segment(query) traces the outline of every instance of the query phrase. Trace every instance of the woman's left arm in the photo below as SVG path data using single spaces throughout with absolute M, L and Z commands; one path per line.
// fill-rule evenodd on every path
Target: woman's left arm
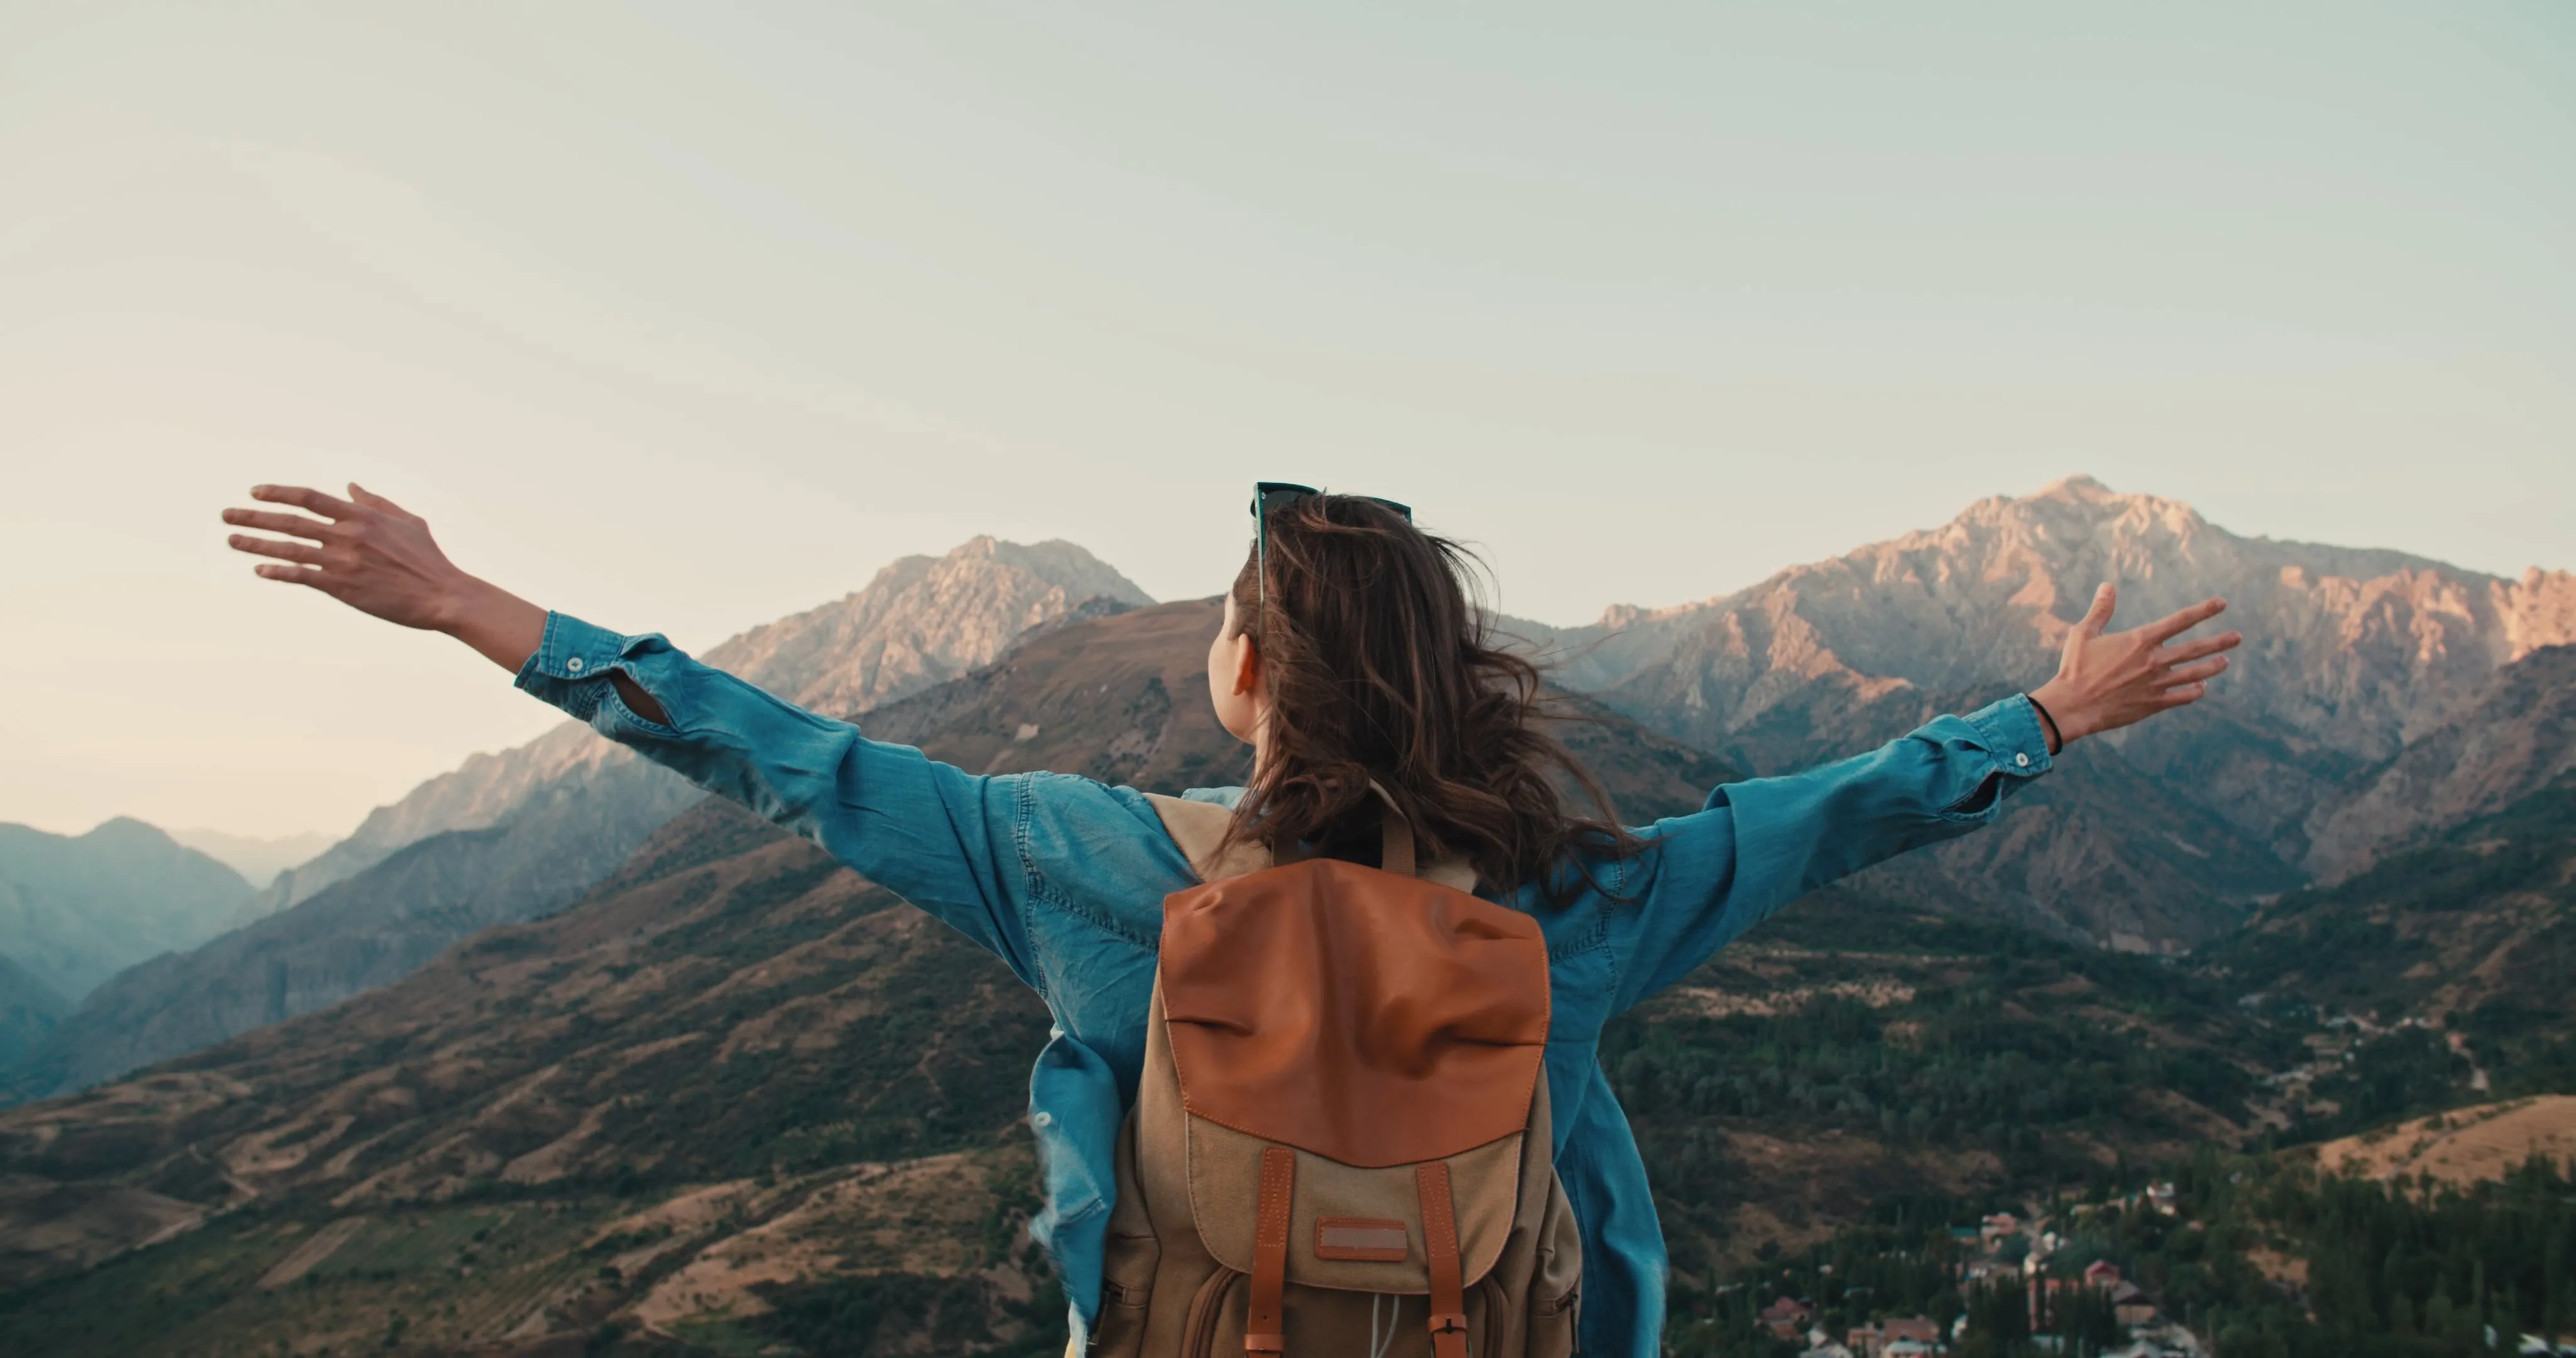
M 2007 698 L 1968 716 L 1943 716 L 1877 750 L 1794 775 L 1721 786 L 1701 812 L 1657 825 L 1649 879 L 1630 921 L 1615 1006 L 1622 1009 L 1687 975 L 1718 948 L 1801 895 L 1899 853 L 1967 833 L 1998 818 L 2004 799 L 2049 768 L 2062 743 L 2128 725 L 2200 698 L 2242 636 L 2232 632 L 2186 642 L 2181 635 L 2223 610 L 2223 601 L 2210 600 L 2140 628 L 2105 635 L 2117 594 L 2106 584 L 2066 638 L 2058 674 L 2030 695 Z

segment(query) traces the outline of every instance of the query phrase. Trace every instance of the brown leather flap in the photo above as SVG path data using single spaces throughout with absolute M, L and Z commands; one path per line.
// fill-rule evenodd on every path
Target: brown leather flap
M 1285 1280 L 1296 1285 L 1382 1293 L 1422 1295 L 1429 1291 L 1428 1259 L 1414 1166 L 1359 1168 L 1296 1151 L 1296 1198 L 1289 1227 Z M 1219 1264 L 1249 1274 L 1256 1262 L 1261 1162 L 1270 1142 L 1197 1118 L 1189 1118 L 1187 1140 L 1190 1205 L 1201 1241 Z M 1458 1250 L 1465 1278 L 1473 1282 L 1493 1268 L 1509 1240 L 1518 1199 L 1524 1131 L 1517 1127 L 1509 1137 L 1447 1159 L 1454 1188 Z M 1404 1240 L 1402 1256 L 1393 1259 L 1336 1257 L 1317 1249 L 1320 1222 L 1334 1218 L 1374 1219 L 1399 1225 Z
M 1335 860 L 1312 859 L 1176 892 L 1166 899 L 1159 971 L 1168 1038 L 1186 1110 L 1204 1119 L 1356 1167 L 1386 1167 L 1444 1158 L 1515 1135 L 1526 1123 L 1548 1032 L 1549 992 L 1545 944 L 1535 919 L 1446 887 Z

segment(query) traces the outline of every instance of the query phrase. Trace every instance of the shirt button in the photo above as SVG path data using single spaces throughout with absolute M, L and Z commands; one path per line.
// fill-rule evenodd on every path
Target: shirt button
M 2015 765 L 2023 767 L 2027 767 L 2031 760 L 2026 752 L 2024 753 L 2017 753 L 2015 756 Z
M 566 667 L 569 672 L 578 673 L 584 668 L 584 661 L 578 656 L 566 660 Z
M 1052 1125 L 1053 1119 L 1049 1112 L 1041 1110 L 1033 1114 L 1032 1122 L 1035 1127 L 1042 1129 Z

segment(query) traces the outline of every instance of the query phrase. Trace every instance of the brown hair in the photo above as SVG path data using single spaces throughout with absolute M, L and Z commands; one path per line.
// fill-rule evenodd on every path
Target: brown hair
M 1574 886 L 1556 871 L 1570 859 L 1631 857 L 1646 845 L 1620 826 L 1601 784 L 1539 723 L 1552 717 L 1536 664 L 1494 643 L 1491 614 L 1475 599 L 1476 560 L 1454 541 L 1423 532 L 1384 505 L 1359 497 L 1318 494 L 1276 509 L 1268 516 L 1266 589 L 1256 551 L 1232 584 L 1234 628 L 1253 637 L 1268 697 L 1267 755 L 1237 809 L 1228 841 L 1259 840 L 1277 851 L 1293 846 L 1375 846 L 1383 805 L 1368 788 L 1374 778 L 1410 821 L 1423 860 L 1460 854 L 1473 864 L 1486 887 L 1504 893 L 1538 882 L 1560 897 Z M 1598 814 L 1578 816 L 1566 805 L 1565 784 L 1581 792 Z

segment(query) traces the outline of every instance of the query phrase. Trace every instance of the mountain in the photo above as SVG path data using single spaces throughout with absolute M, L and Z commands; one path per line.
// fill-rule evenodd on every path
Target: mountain
M 179 956 L 162 958 L 106 984 L 13 1068 L 0 1068 L 0 1093 L 17 1100 L 47 1097 L 322 1006 L 402 977 L 475 929 L 548 914 L 578 897 L 701 794 L 683 781 L 570 721 L 534 741 L 498 755 L 479 755 L 370 816 L 352 836 L 272 884 L 256 922 Z M 1065 620 L 1150 603 L 1138 588 L 1081 549 L 1058 541 L 1025 546 L 979 537 L 941 558 L 906 557 L 844 600 L 753 629 L 712 649 L 706 658 L 789 699 L 831 711 L 858 711 L 992 661 L 1016 639 Z
M 208 829 L 181 829 L 167 832 L 175 842 L 208 855 L 236 871 L 255 889 L 264 890 L 287 868 L 314 858 L 337 842 L 333 836 L 316 832 L 269 838 L 235 835 Z
M 1239 785 L 1249 774 L 1249 748 L 1221 729 L 1205 696 L 1205 650 L 1222 617 L 1221 601 L 1174 603 L 1058 630 L 1025 645 L 988 669 L 877 710 L 866 725 L 872 738 L 916 745 L 972 773 L 1047 768 L 1147 789 Z M 1698 809 L 1711 787 L 1739 775 L 1722 761 L 1651 733 L 1574 695 L 1557 694 L 1567 718 L 1553 730 L 1599 777 L 1621 816 L 1639 822 Z
M 4 1069 L 37 1047 L 72 1006 L 54 987 L 0 953 L 0 1069 Z
M 2576 575 L 2535 571 L 2510 581 L 2399 553 L 2243 537 L 2211 524 L 2181 501 L 2117 492 L 2078 476 L 2026 497 L 1979 500 L 1946 525 L 1787 570 L 1734 595 L 1667 609 L 1616 608 L 1591 627 L 1556 630 L 1543 640 L 1575 657 L 1563 679 L 1765 773 L 1800 764 L 1824 746 L 1860 746 L 1950 695 L 2026 688 L 2048 677 L 2063 638 L 2103 579 L 2121 584 L 2120 626 L 2138 623 L 2215 594 L 2232 603 L 2222 622 L 2250 638 L 2216 691 L 2226 699 L 2191 715 L 2226 714 L 2227 728 L 2160 722 L 2121 742 L 2144 768 L 2188 764 L 2194 751 L 2256 730 L 2293 743 L 2272 762 L 2305 761 L 2289 789 L 2217 788 L 2221 805 L 2252 831 L 2296 841 L 2318 780 L 2383 762 L 2506 664 L 2543 647 L 2576 642 Z
M 2320 1095 L 2336 1103 L 2320 1134 L 2343 1134 L 2459 1102 L 2470 1091 L 2510 1094 L 2576 1093 L 2576 776 L 2564 778 L 2493 813 L 2466 819 L 2337 883 L 2291 893 L 2262 908 L 2243 932 L 2208 950 L 2202 964 L 2275 1009 L 2289 1004 L 2336 1018 L 2350 1033 L 2371 1037 L 2350 1062 L 2320 1077 Z
M 2557 645 L 2535 650 L 2501 669 L 2439 724 L 2417 736 L 2353 798 L 2322 817 L 2308 858 L 2311 865 L 2338 878 L 2369 868 L 2383 854 L 2479 817 L 2497 812 L 2576 773 L 2576 646 Z
M 2131 946 L 2168 947 L 2216 936 L 2254 900 L 2335 868 L 2345 845 L 2400 830 L 2365 813 L 2336 830 L 2334 817 L 2387 763 L 2449 721 L 2515 661 L 2576 640 L 2576 576 L 2534 570 L 2513 581 L 2402 554 L 2243 537 L 2212 524 L 2180 501 L 2114 491 L 2078 476 L 2026 497 L 1979 500 L 1946 525 L 1782 572 L 1736 594 L 1665 609 L 1614 608 L 1589 628 L 1522 628 L 1561 662 L 1560 679 L 1649 727 L 1766 774 L 1869 748 L 1935 715 L 2039 684 L 2099 580 L 2120 583 L 2120 627 L 2217 595 L 2231 601 L 2223 622 L 2249 637 L 2206 704 L 2077 748 L 2087 776 L 2057 780 L 2033 801 L 2065 808 L 2057 823 L 2022 827 L 2034 858 L 1983 836 L 1887 871 L 1883 889 L 1923 899 L 1941 898 Z M 2017 882 L 1995 876 L 1999 855 L 2015 857 Z
M 0 950 L 51 990 L 75 999 L 120 969 L 168 950 L 189 948 L 218 932 L 251 890 L 239 875 L 210 857 L 177 844 L 158 829 L 139 821 L 119 817 L 78 836 L 61 836 L 18 825 L 0 824 Z
M 849 716 L 989 663 L 1021 633 L 1090 605 L 1143 606 L 1153 601 L 1134 584 L 1080 547 L 1059 540 L 1024 546 L 981 535 L 941 557 L 909 556 L 884 567 L 865 587 L 835 602 L 752 629 L 708 650 L 701 658 L 804 707 Z M 536 740 L 496 755 L 478 755 L 371 814 L 347 839 L 279 878 L 263 898 L 266 912 L 292 905 L 435 833 L 494 825 L 551 788 L 633 756 L 569 721 Z
M 549 914 L 577 898 L 698 797 L 685 783 L 631 759 L 542 790 L 498 825 L 434 834 L 289 909 L 228 932 L 188 952 L 164 954 L 123 971 L 99 986 L 14 1065 L 0 1070 L 0 1091 L 14 1101 L 49 1097 L 316 1009 L 400 979 L 480 928 Z

